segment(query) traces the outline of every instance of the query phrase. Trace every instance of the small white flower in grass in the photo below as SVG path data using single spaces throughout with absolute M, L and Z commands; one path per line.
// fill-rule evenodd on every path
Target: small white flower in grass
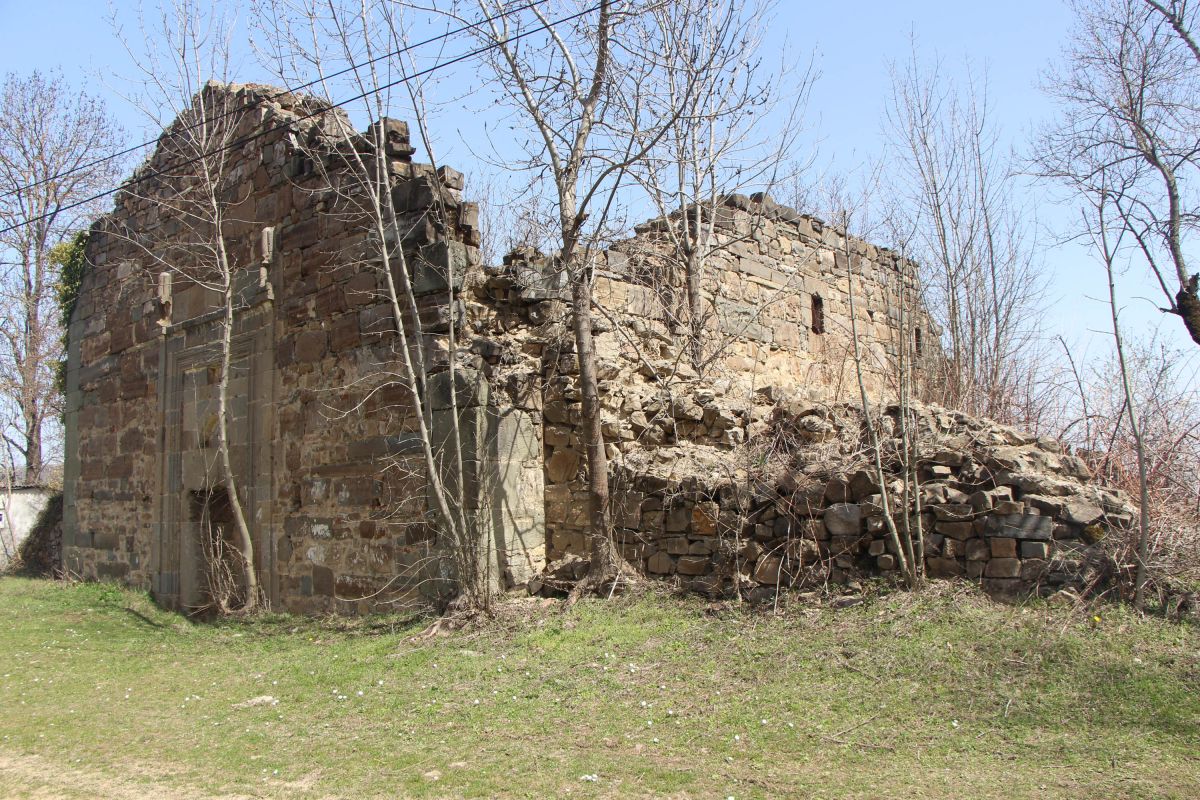
M 788 722 L 787 725 L 790 728 L 795 728 L 794 723 L 790 722 Z
M 957 728 L 959 727 L 959 723 L 957 719 L 951 721 L 951 723 L 952 727 Z
M 384 685 L 384 681 L 381 679 L 377 681 L 377 685 L 382 686 Z
M 652 739 L 652 743 L 659 743 L 659 739 L 656 737 L 655 737 Z
M 741 739 L 740 735 L 736 735 L 735 733 L 734 737 L 734 741 L 736 742 L 741 741 Z
M 760 720 L 760 724 L 765 726 L 766 725 L 768 724 L 768 720 L 764 718 Z
M 586 774 L 581 776 L 580 780 L 587 782 L 598 782 L 599 779 L 597 774 Z
M 476 705 L 476 706 L 480 705 L 480 700 L 476 699 L 474 701 L 474 705 Z
M 356 693 L 356 695 L 360 697 L 364 696 L 364 691 L 360 690 L 359 689 Z

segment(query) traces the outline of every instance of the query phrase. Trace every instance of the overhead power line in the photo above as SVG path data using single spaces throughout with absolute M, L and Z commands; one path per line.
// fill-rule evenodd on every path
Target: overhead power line
M 544 23 L 537 27 L 514 35 L 498 42 L 494 42 L 411 74 L 336 102 L 331 107 L 339 107 L 381 92 L 483 54 L 504 44 L 511 43 L 585 16 L 601 8 L 599 3 L 574 14 Z M 60 207 L 53 212 L 16 223 L 0 230 L 0 235 L 45 220 L 58 214 L 90 203 L 165 174 L 167 170 L 149 170 L 117 186 L 86 198 Z M 300 115 L 286 123 L 256 132 L 191 158 L 171 165 L 174 170 L 185 167 L 222 152 L 240 147 L 254 140 L 278 131 L 285 130 L 295 123 L 327 112 L 330 108 L 321 108 Z
M 444 41 L 452 37 L 513 14 L 543 5 L 550 0 L 535 0 L 528 3 L 426 39 L 420 42 L 408 45 L 359 63 L 351 63 L 345 68 L 293 87 L 286 87 L 267 98 L 257 98 L 243 106 L 226 110 L 210 118 L 206 118 L 184 127 L 181 133 L 214 123 L 229 116 L 249 110 L 265 100 L 274 101 L 386 59 L 392 58 L 439 41 Z M 100 157 L 55 174 L 9 190 L 0 195 L 0 199 L 23 193 L 28 190 L 131 154 L 153 145 L 158 141 L 158 137 Z

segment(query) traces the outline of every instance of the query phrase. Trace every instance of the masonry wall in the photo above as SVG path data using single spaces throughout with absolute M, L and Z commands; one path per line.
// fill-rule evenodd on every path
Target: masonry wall
M 863 380 L 873 398 L 895 396 L 903 356 L 914 379 L 923 383 L 936 354 L 917 342 L 918 338 L 936 342 L 937 332 L 919 302 L 916 266 L 893 253 L 850 236 L 817 220 L 761 197 L 728 196 L 712 218 L 711 254 L 704 265 L 703 358 L 698 366 L 689 355 L 687 313 L 677 259 L 672 259 L 667 228 L 678 219 L 658 219 L 638 227 L 636 236 L 595 257 L 596 338 L 604 418 L 618 517 L 630 514 L 619 494 L 628 477 L 655 465 L 661 481 L 679 491 L 715 470 L 725 473 L 748 438 L 764 433 L 773 404 L 784 398 L 808 398 L 830 402 L 859 394 L 852 333 L 857 331 Z M 565 281 L 539 253 L 513 252 L 476 293 L 484 328 L 497 331 L 493 362 L 526 363 L 523 380 L 541 391 L 544 409 L 546 531 L 550 558 L 586 551 L 587 502 L 581 426 L 582 407 L 576 388 L 577 367 L 565 318 Z M 650 529 L 661 526 L 662 508 L 646 508 Z M 630 552 L 632 562 L 646 566 L 648 555 Z M 851 291 L 856 315 L 851 323 Z
M 411 395 L 399 376 L 403 363 L 378 248 L 336 151 L 322 157 L 323 126 L 348 123 L 335 112 L 264 86 L 209 87 L 233 107 L 251 106 L 231 136 L 244 141 L 221 188 L 226 207 L 225 242 L 238 269 L 230 421 L 232 460 L 254 539 L 259 580 L 272 605 L 298 611 L 363 610 L 424 601 L 451 590 L 446 555 L 438 540 Z M 114 211 L 94 226 L 87 249 L 89 267 L 71 325 L 68 367 L 65 562 L 71 572 L 90 578 L 113 578 L 150 589 L 164 603 L 194 611 L 207 602 L 201 510 L 222 490 L 216 450 L 216 402 L 220 357 L 221 296 L 205 286 L 195 221 L 179 200 L 178 163 L 165 144 L 142 169 L 142 176 L 160 173 L 118 196 Z M 411 268 L 422 334 L 406 316 L 413 354 L 429 362 L 427 393 L 438 396 L 438 372 L 449 368 L 450 327 L 464 324 L 458 290 L 467 271 L 478 262 L 477 211 L 461 200 L 462 175 L 413 162 L 405 125 L 385 120 L 398 223 L 385 234 L 390 247 L 400 246 Z M 523 440 L 511 430 L 522 422 L 520 410 L 496 408 L 481 375 L 461 368 L 458 416 L 467 438 L 472 524 L 514 563 L 503 563 L 508 580 L 524 580 L 542 556 L 529 534 L 540 514 L 492 514 L 493 493 L 501 509 L 518 481 L 479 481 L 483 467 L 524 463 L 512 442 L 522 441 L 540 476 L 540 433 L 525 421 Z M 447 438 L 453 413 L 433 399 L 430 404 L 434 435 Z M 496 455 L 497 435 L 507 436 L 509 455 Z M 525 525 L 517 543 L 508 518 Z

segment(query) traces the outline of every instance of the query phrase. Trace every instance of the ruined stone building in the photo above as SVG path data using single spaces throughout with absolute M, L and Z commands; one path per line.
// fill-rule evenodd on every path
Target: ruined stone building
M 611 457 L 615 535 L 630 562 L 651 574 L 674 575 L 703 591 L 775 587 L 821 570 L 824 577 L 895 567 L 896 552 L 881 537 L 880 486 L 860 470 L 838 472 L 794 461 L 805 448 L 831 447 L 856 427 L 832 403 L 858 394 L 849 303 L 853 294 L 863 377 L 873 399 L 892 397 L 902 367 L 921 375 L 937 335 L 919 306 L 916 268 L 891 253 L 762 197 L 729 196 L 711 216 L 716 243 L 702 286 L 708 312 L 702 364 L 687 356 L 663 218 L 593 257 L 605 440 Z M 354 191 L 336 147 L 323 147 L 332 111 L 266 86 L 219 87 L 250 108 L 223 190 L 225 243 L 238 270 L 230 407 L 232 458 L 253 536 L 260 584 L 272 606 L 298 611 L 363 611 L 444 594 L 449 574 L 406 385 L 392 377 L 403 372 L 387 275 L 368 254 L 378 235 L 351 212 Z M 89 236 L 87 272 L 69 329 L 64 557 L 70 572 L 147 587 L 165 604 L 192 610 L 205 604 L 204 522 L 222 514 L 214 450 L 221 302 L 211 285 L 188 268 L 187 227 L 171 211 L 182 180 L 162 147 Z M 420 323 L 421 392 L 440 459 L 462 461 L 465 505 L 482 541 L 491 581 L 504 587 L 522 586 L 556 558 L 585 549 L 586 498 L 575 359 L 565 316 L 564 278 L 539 253 L 514 252 L 500 264 L 481 264 L 478 210 L 462 199 L 463 175 L 414 161 L 404 124 L 384 120 L 398 219 L 383 236 L 406 255 L 413 281 Z M 931 569 L 1027 587 L 1048 570 L 1052 541 L 1086 540 L 1088 526 L 1127 513 L 1117 497 L 1085 492 L 1086 470 L 1055 446 L 948 414 L 929 413 L 925 426 L 943 445 L 923 468 Z M 780 482 L 758 468 L 789 460 Z

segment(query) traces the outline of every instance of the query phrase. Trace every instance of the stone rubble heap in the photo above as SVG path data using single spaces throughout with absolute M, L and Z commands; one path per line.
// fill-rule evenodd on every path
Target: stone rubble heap
M 774 405 L 769 422 L 754 433 L 744 448 L 699 447 L 693 442 L 623 458 L 614 475 L 614 521 L 625 558 L 651 575 L 676 577 L 687 588 L 719 596 L 736 592 L 764 600 L 783 587 L 805 589 L 828 583 L 851 584 L 871 575 L 897 574 L 900 558 L 890 538 L 884 514 L 884 491 L 898 531 L 922 529 L 928 576 L 981 580 L 984 590 L 999 596 L 1050 594 L 1065 589 L 1081 591 L 1105 577 L 1104 539 L 1131 524 L 1137 511 L 1123 494 L 1093 484 L 1085 463 L 1054 440 L 1033 437 L 993 422 L 931 406 L 916 407 L 911 418 L 917 441 L 917 496 L 905 499 L 897 407 L 890 407 L 878 418 L 885 471 L 882 486 L 865 442 L 863 415 L 853 404 L 813 405 L 785 400 Z M 712 393 L 701 390 L 692 398 L 705 415 L 713 411 Z M 680 477 L 679 464 L 687 463 L 690 477 Z M 683 401 L 675 410 L 691 408 Z

